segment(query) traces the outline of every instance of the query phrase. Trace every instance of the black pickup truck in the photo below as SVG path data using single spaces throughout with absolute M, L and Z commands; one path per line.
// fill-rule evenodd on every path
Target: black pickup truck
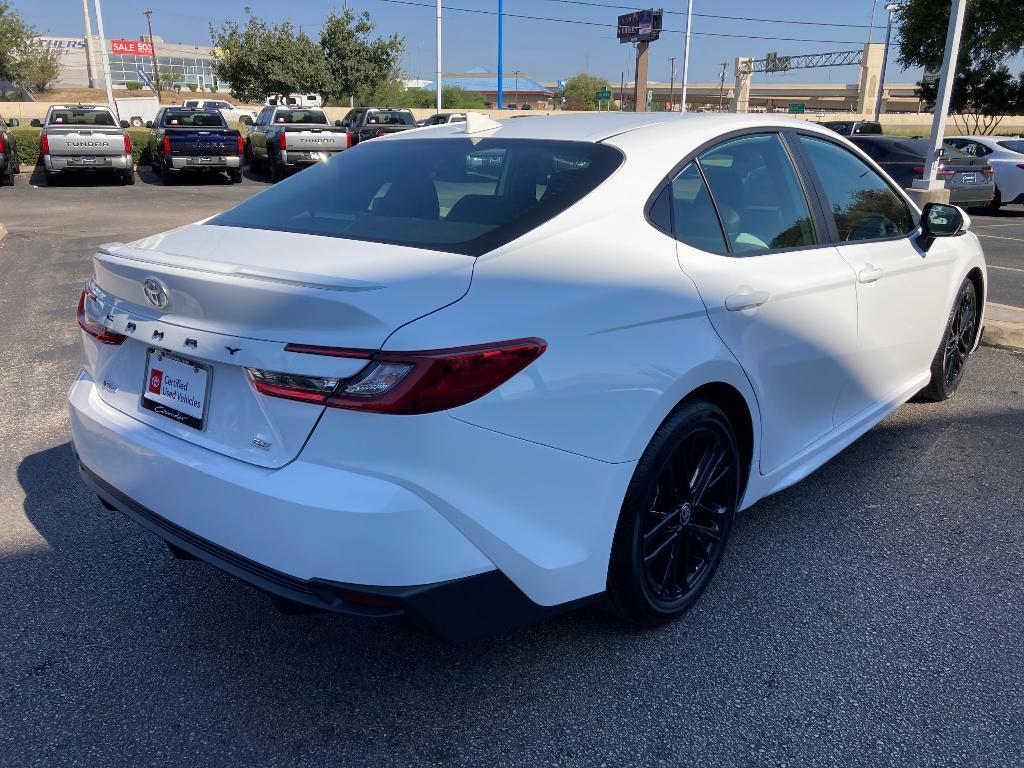
M 160 176 L 163 184 L 169 184 L 180 171 L 225 172 L 233 183 L 240 183 L 244 151 L 244 142 L 239 131 L 229 129 L 223 116 L 217 109 L 190 109 L 178 107 L 167 107 L 159 110 L 154 121 L 146 124 L 150 128 L 149 149 L 151 166 Z
M 357 108 L 349 110 L 344 119 L 336 121 L 335 125 L 346 129 L 351 137 L 351 146 L 355 146 L 361 141 L 419 127 L 411 111 L 407 109 L 369 108 Z

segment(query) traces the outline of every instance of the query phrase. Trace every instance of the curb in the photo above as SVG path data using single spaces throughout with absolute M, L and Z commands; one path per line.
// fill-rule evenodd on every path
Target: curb
M 1008 305 L 997 304 L 988 302 L 985 309 L 985 325 L 981 343 L 988 346 L 1019 351 L 1024 351 L 1024 308 L 1015 307 Z
M 2 248 L 8 235 L 8 231 L 6 227 L 0 222 L 0 248 Z

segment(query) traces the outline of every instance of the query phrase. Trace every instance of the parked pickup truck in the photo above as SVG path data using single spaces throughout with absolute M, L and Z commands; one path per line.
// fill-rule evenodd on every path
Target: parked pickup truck
M 331 127 L 323 110 L 318 108 L 300 108 L 267 106 L 261 111 L 255 123 L 249 128 L 246 146 L 246 158 L 252 168 L 266 167 L 273 182 L 280 181 L 290 170 L 298 169 L 327 160 L 332 155 L 349 147 L 353 138 L 344 128 Z
M 17 127 L 19 123 L 17 119 L 11 119 L 8 124 L 0 115 L 0 185 L 5 186 L 13 185 L 15 176 L 20 170 L 20 164 L 18 159 L 16 142 L 9 128 Z
M 165 107 L 158 112 L 156 121 L 147 125 L 150 129 L 149 147 L 150 161 L 154 172 L 159 174 L 163 184 L 170 184 L 180 171 L 226 172 L 232 182 L 239 183 L 242 178 L 241 172 L 244 150 L 244 140 L 238 131 L 229 129 L 221 112 L 215 109 L 200 110 L 177 107 Z
M 407 109 L 357 108 L 350 110 L 342 120 L 336 121 L 335 125 L 346 129 L 351 135 L 351 145 L 354 146 L 362 141 L 397 132 L 412 129 L 419 127 L 411 111 Z
M 41 125 L 40 150 L 46 181 L 52 185 L 58 178 L 67 174 L 86 172 L 103 172 L 116 174 L 122 184 L 134 184 L 135 176 L 131 141 L 125 129 L 119 126 L 111 110 L 105 106 L 78 105 L 73 107 L 54 105 L 49 108 Z M 32 120 L 33 125 L 40 126 L 39 120 Z

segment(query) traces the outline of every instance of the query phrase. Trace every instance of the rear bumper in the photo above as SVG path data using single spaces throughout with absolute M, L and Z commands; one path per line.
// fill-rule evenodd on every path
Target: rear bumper
M 984 206 L 991 201 L 995 193 L 995 188 L 994 184 L 987 184 L 972 187 L 950 188 L 950 203 L 966 207 Z
M 409 617 L 426 625 L 450 641 L 459 642 L 501 632 L 564 610 L 571 606 L 544 607 L 532 602 L 503 574 L 495 570 L 464 578 L 437 583 L 403 587 L 348 584 L 321 579 L 300 579 L 264 566 L 194 534 L 137 503 L 100 478 L 84 465 L 79 464 L 81 477 L 102 500 L 163 540 L 230 575 L 274 596 L 320 610 L 369 618 Z
M 182 157 L 177 156 L 164 159 L 165 163 L 171 168 L 178 170 L 213 170 L 236 169 L 241 167 L 243 159 L 239 156 L 229 156 L 215 157 L 213 162 L 209 164 L 190 164 L 189 159 L 193 160 L 196 158 Z
M 83 164 L 74 157 L 66 156 L 45 155 L 42 160 L 46 170 L 52 172 L 104 171 L 122 171 L 132 169 L 133 159 L 131 155 L 104 156 L 96 156 L 95 164 Z
M 281 164 L 287 167 L 302 167 L 315 164 L 321 162 L 343 150 L 322 150 L 312 151 L 290 150 L 283 150 L 279 152 Z
M 387 417 L 329 409 L 298 457 L 281 469 L 268 469 L 227 457 L 146 425 L 104 402 L 90 376 L 83 370 L 70 390 L 69 407 L 74 446 L 86 477 L 103 499 L 169 542 L 261 588 L 286 598 L 329 610 L 367 614 L 337 594 L 346 590 L 393 597 L 400 605 L 383 614 L 407 613 L 421 617 L 451 637 L 469 630 L 440 627 L 453 616 L 436 606 L 437 619 L 413 600 L 441 601 L 438 595 L 459 594 L 464 588 L 477 597 L 457 611 L 490 631 L 555 612 L 604 590 L 609 552 L 624 488 L 634 465 L 610 465 L 468 425 L 444 413 L 423 417 Z M 483 603 L 494 604 L 494 614 L 488 613 Z

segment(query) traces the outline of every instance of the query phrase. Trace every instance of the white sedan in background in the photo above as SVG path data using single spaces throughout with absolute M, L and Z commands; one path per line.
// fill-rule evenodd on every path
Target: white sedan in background
M 1024 138 L 1018 137 L 983 136 L 953 136 L 944 139 L 945 143 L 952 145 L 962 153 L 986 159 L 993 168 L 996 187 L 995 196 L 987 207 L 989 212 L 995 213 L 1001 205 L 1024 203 Z
M 229 123 L 243 123 L 247 121 L 251 123 L 255 121 L 257 114 L 255 110 L 239 106 L 225 100 L 213 99 L 194 99 L 183 102 L 183 107 L 189 109 L 217 109 Z
M 775 116 L 615 114 L 495 121 L 482 117 L 369 141 L 201 223 L 99 250 L 77 312 L 84 350 L 82 368 L 70 392 L 71 425 L 82 475 L 102 499 L 165 540 L 175 555 L 206 561 L 287 601 L 350 614 L 416 617 L 454 638 L 498 630 L 602 595 L 626 621 L 652 626 L 685 612 L 703 592 L 722 559 L 736 512 L 808 475 L 914 395 L 938 402 L 955 393 L 980 335 L 986 286 L 985 261 L 965 214 L 953 206 L 931 205 L 922 214 L 871 160 L 831 130 Z

